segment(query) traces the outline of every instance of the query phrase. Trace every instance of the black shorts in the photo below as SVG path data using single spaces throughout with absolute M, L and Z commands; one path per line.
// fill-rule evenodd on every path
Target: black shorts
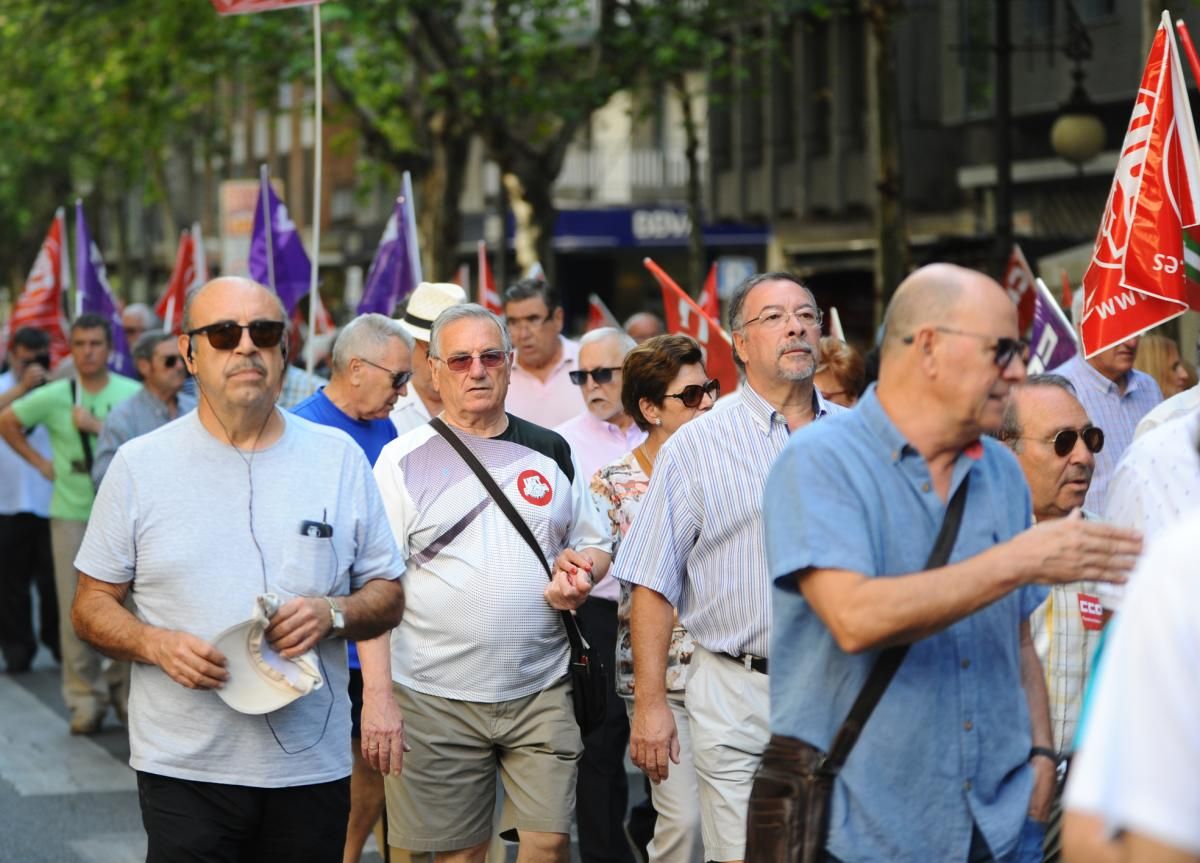
M 138 772 L 139 800 L 148 841 L 147 863 L 177 863 L 203 861 L 236 863 L 246 860 L 297 863 L 324 863 L 342 859 L 350 804 L 350 777 L 325 783 L 279 788 L 261 788 L 194 781 Z
M 361 715 L 363 703 L 363 679 L 361 670 L 352 668 L 349 671 L 349 680 L 348 691 L 351 707 L 351 738 L 356 739 L 361 739 Z

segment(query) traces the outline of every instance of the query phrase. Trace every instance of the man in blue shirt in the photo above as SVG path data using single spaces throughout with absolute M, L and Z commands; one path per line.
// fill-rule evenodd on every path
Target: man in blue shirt
M 362 449 L 373 466 L 383 447 L 398 435 L 389 415 L 398 397 L 405 394 L 412 371 L 413 338 L 398 322 L 380 314 L 365 314 L 354 319 L 341 330 L 332 348 L 332 375 L 328 384 L 295 406 L 292 412 L 312 422 L 344 430 Z M 360 662 L 390 666 L 389 632 L 368 642 L 349 644 L 353 769 L 351 780 L 351 807 L 346 840 L 346 859 L 358 859 L 368 835 L 384 809 L 383 777 L 369 766 L 362 750 L 373 745 L 402 739 L 403 722 L 388 685 L 378 693 L 365 688 Z M 398 773 L 402 753 L 392 752 L 392 769 Z M 390 682 L 390 672 L 379 676 Z
M 833 790 L 828 853 L 843 861 L 1013 861 L 1040 858 L 1040 832 L 1026 817 L 1044 818 L 1053 789 L 1054 762 L 1031 752 L 1031 721 L 1045 740 L 1050 732 L 1044 684 L 1026 618 L 1045 596 L 1044 584 L 1123 579 L 1140 547 L 1139 534 L 1071 516 L 1030 527 L 1030 495 L 1016 460 L 1000 443 L 980 436 L 998 429 L 1009 388 L 1024 378 L 1023 345 L 1017 341 L 1016 309 L 996 283 L 981 274 L 949 265 L 932 265 L 916 272 L 900 286 L 888 310 L 879 381 L 853 411 L 798 431 L 781 454 L 766 485 L 764 508 L 767 546 L 774 587 L 771 693 L 771 733 L 793 737 L 826 751 L 883 646 L 909 642 L 912 646 L 841 771 Z M 946 511 L 946 502 L 969 474 L 970 482 L 962 523 L 948 566 L 922 572 Z

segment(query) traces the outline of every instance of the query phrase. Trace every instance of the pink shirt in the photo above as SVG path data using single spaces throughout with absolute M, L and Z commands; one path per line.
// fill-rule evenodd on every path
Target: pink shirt
M 585 482 L 590 482 L 599 469 L 619 459 L 630 452 L 645 440 L 647 434 L 632 423 L 623 432 L 617 425 L 600 420 L 585 408 L 583 412 L 554 429 L 569 443 L 574 460 Z M 599 598 L 617 602 L 620 588 L 617 581 L 609 577 L 601 581 L 590 595 Z M 575 387 L 577 399 L 582 400 L 579 395 L 579 387 Z
M 570 382 L 568 373 L 578 368 L 579 343 L 559 336 L 562 349 L 560 358 L 552 373 L 546 381 L 521 367 L 518 357 L 513 367 L 505 405 L 506 411 L 530 422 L 552 429 L 579 414 L 584 407 L 579 387 Z M 590 478 L 590 472 L 585 478 Z

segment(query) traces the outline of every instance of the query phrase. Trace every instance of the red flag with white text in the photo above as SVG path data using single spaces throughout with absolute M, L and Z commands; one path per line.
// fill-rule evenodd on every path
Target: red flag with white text
M 1018 330 L 1022 337 L 1027 337 L 1034 320 L 1036 299 L 1035 276 L 1019 246 L 1014 244 L 1003 275 L 1002 285 L 1018 309 Z
M 738 375 L 730 339 L 717 322 L 703 311 L 697 303 L 660 267 L 651 258 L 644 258 L 643 263 L 659 283 L 662 291 L 666 328 L 669 333 L 683 333 L 696 339 L 706 351 L 706 369 L 709 376 L 719 380 L 722 394 L 734 393 L 738 385 Z
M 175 264 L 167 287 L 155 306 L 155 312 L 163 322 L 163 330 L 177 335 L 181 332 L 183 307 L 189 292 L 202 286 L 207 280 L 207 269 L 199 227 L 197 223 L 191 231 L 185 229 L 181 234 Z
M 56 364 L 70 352 L 66 335 L 67 325 L 64 313 L 63 294 L 66 283 L 64 246 L 65 234 L 65 212 L 60 208 L 57 212 L 26 281 L 23 291 L 16 300 L 9 320 L 8 339 L 21 327 L 30 327 L 44 331 L 51 338 L 51 363 Z
M 711 318 L 716 321 L 720 321 L 721 317 L 720 306 L 717 285 L 718 264 L 715 260 L 710 267 L 697 302 L 698 306 Z
M 497 293 L 493 276 L 488 260 L 486 242 L 481 239 L 478 243 L 478 265 L 479 271 L 478 294 L 477 303 L 497 315 L 503 315 L 503 305 L 499 294 Z
M 1184 230 L 1200 223 L 1200 151 L 1178 53 L 1168 14 L 1164 13 L 1147 61 L 1088 269 L 1083 278 L 1084 304 L 1082 331 L 1084 353 L 1087 358 L 1183 314 L 1199 297 L 1189 298 L 1184 263 Z

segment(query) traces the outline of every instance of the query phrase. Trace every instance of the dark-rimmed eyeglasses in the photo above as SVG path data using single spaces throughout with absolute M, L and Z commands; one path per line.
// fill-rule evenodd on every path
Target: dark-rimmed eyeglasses
M 592 377 L 596 384 L 600 385 L 608 383 L 612 381 L 614 373 L 620 371 L 621 367 L 601 367 L 593 369 L 583 369 L 571 371 L 568 374 L 570 382 L 578 386 L 585 386 L 589 375 Z
M 823 322 L 823 314 L 821 310 L 806 306 L 788 312 L 781 307 L 769 306 L 762 310 L 758 316 L 745 321 L 742 325 L 744 327 L 756 322 L 761 323 L 764 330 L 772 330 L 780 328 L 790 317 L 794 317 L 800 325 L 807 328 L 820 327 Z
M 715 379 L 711 379 L 702 384 L 694 384 L 685 387 L 677 393 L 666 394 L 663 398 L 675 398 L 680 400 L 685 407 L 692 409 L 699 407 L 706 393 L 714 402 L 720 397 L 720 382 Z
M 993 352 L 993 362 L 999 369 L 1006 369 L 1015 357 L 1020 357 L 1022 363 L 1027 363 L 1030 355 L 1030 348 L 1028 343 L 1022 339 L 1016 339 L 1008 337 L 995 338 L 989 335 L 942 326 L 934 326 L 935 331 L 947 334 L 969 337 L 989 342 L 988 349 Z M 913 344 L 916 335 L 911 334 L 902 338 L 903 344 Z
M 410 380 L 412 376 L 411 370 L 407 371 L 396 371 L 373 362 L 363 357 L 357 357 L 360 361 L 372 367 L 383 371 L 387 373 L 391 376 L 391 385 L 393 389 L 399 390 L 405 386 Z
M 485 369 L 493 369 L 502 365 L 508 356 L 503 350 L 489 350 L 476 354 L 456 354 L 443 358 L 439 357 L 435 358 L 445 363 L 450 370 L 457 373 L 465 372 L 470 369 L 474 360 L 478 359 Z
M 207 336 L 210 345 L 215 349 L 225 351 L 235 349 L 240 342 L 243 330 L 248 330 L 253 344 L 259 348 L 272 348 L 279 345 L 285 330 L 285 322 L 273 320 L 256 320 L 244 325 L 231 321 L 222 321 L 194 329 L 185 334 L 190 337 L 201 335 Z
M 1065 429 L 1058 432 L 1050 439 L 1024 437 L 1020 439 L 1039 441 L 1052 444 L 1056 455 L 1061 458 L 1070 454 L 1081 437 L 1090 454 L 1097 454 L 1103 449 L 1105 438 L 1103 430 L 1098 427 L 1090 425 L 1079 429 Z

